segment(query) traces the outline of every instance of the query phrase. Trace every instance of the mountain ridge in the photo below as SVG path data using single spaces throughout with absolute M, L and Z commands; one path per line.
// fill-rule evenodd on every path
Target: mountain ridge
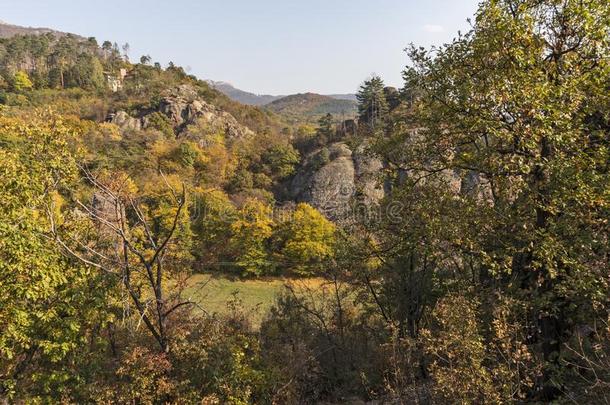
M 223 81 L 208 80 L 205 81 L 215 89 L 226 95 L 233 100 L 245 104 L 257 106 L 265 105 L 278 99 L 284 96 L 279 96 L 262 94 L 258 94 L 242 90 L 235 87 L 230 83 Z
M 316 94 L 338 100 L 356 101 L 356 95 L 351 93 L 337 94 L 322 94 L 311 92 L 299 93 L 284 95 L 279 95 L 259 94 L 242 90 L 236 87 L 229 82 L 223 81 L 216 81 L 208 79 L 207 81 L 212 87 L 226 95 L 235 101 L 250 105 L 261 106 L 268 105 L 280 99 L 301 94 Z
M 70 35 L 74 35 L 76 37 L 82 37 L 78 35 L 65 32 L 45 27 L 28 27 L 12 24 L 2 20 L 0 20 L 0 38 L 10 38 L 17 35 L 43 35 L 49 33 L 60 36 Z
M 277 114 L 281 115 L 293 122 L 305 120 L 306 121 L 317 121 L 321 115 L 330 114 L 337 116 L 341 116 L 346 119 L 355 117 L 357 110 L 357 103 L 354 101 L 334 98 L 330 96 L 308 92 L 306 93 L 300 93 L 280 98 L 264 106 L 266 108 Z

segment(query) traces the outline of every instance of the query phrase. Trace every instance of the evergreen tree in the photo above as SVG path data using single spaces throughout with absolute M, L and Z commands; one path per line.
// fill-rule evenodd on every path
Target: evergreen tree
M 77 57 L 74 65 L 70 69 L 66 78 L 66 85 L 69 87 L 78 87 L 86 89 L 99 89 L 104 87 L 104 81 L 103 68 L 100 62 L 96 57 L 85 53 L 83 53 Z
M 328 113 L 321 117 L 318 121 L 318 128 L 316 131 L 316 136 L 318 145 L 321 146 L 325 145 L 334 138 L 334 132 L 335 132 L 333 127 L 334 121 L 332 114 Z
M 361 123 L 368 125 L 370 129 L 374 130 L 384 119 L 388 112 L 388 104 L 385 97 L 384 88 L 384 82 L 379 76 L 373 75 L 370 79 L 366 80 L 361 86 L 357 94 L 359 117 Z

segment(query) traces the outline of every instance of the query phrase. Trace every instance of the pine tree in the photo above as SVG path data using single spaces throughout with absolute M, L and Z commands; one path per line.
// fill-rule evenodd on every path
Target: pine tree
M 321 117 L 318 121 L 318 128 L 316 132 L 318 144 L 322 146 L 327 144 L 334 136 L 333 122 L 334 120 L 332 114 L 328 113 Z
M 379 76 L 373 75 L 369 80 L 365 80 L 356 96 L 358 101 L 359 118 L 361 123 L 369 126 L 370 129 L 374 130 L 384 119 L 388 112 L 388 104 L 385 97 L 384 90 L 384 82 Z

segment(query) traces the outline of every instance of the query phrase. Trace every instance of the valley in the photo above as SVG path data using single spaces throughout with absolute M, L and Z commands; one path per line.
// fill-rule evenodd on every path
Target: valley
M 431 24 L 423 5 L 326 4 L 312 25 L 303 4 L 240 3 L 232 4 L 185 3 L 183 8 L 157 3 L 149 10 L 120 4 L 121 13 L 99 15 L 117 24 L 126 19 L 130 35 L 180 60 L 193 58 L 196 69 L 146 54 L 136 57 L 130 46 L 102 38 L 0 22 L 0 404 L 475 404 L 608 403 L 610 399 L 610 221 L 610 4 L 603 0 L 486 0 L 479 3 L 467 29 L 444 39 L 450 25 Z M 39 5 L 27 10 L 40 18 L 90 18 L 81 5 L 52 2 L 53 13 Z M 403 31 L 434 46 L 407 46 L 401 73 L 386 74 L 399 58 L 386 48 Z M 305 89 L 302 93 L 281 95 L 259 94 L 206 78 L 226 75 L 269 90 Z M 304 88 L 342 89 L 346 80 L 375 62 L 386 75 L 367 74 L 343 94 L 316 94 Z M 367 58 L 358 66 L 346 61 L 368 46 Z M 305 78 L 299 73 L 328 67 L 328 73 Z M 443 4 L 447 18 L 455 5 Z M 274 20 L 283 9 L 285 20 Z

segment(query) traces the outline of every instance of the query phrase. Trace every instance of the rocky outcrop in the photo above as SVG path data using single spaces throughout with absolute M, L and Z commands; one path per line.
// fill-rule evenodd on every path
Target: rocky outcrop
M 253 131 L 242 125 L 229 113 L 199 98 L 193 88 L 187 85 L 183 85 L 167 92 L 165 96 L 161 99 L 158 110 L 169 118 L 179 132 L 183 131 L 187 126 L 198 123 L 204 125 L 208 130 L 217 133 L 222 131 L 228 139 L 243 138 L 254 135 Z
M 118 113 L 112 114 L 108 117 L 108 121 L 116 125 L 123 131 L 136 131 L 142 129 L 142 122 L 140 119 L 132 117 L 124 111 L 118 111 Z
M 149 119 L 150 114 L 159 112 L 167 116 L 174 127 L 175 131 L 179 136 L 185 133 L 188 126 L 196 124 L 213 133 L 224 133 L 228 139 L 237 139 L 249 137 L 254 135 L 253 131 L 239 123 L 232 115 L 201 99 L 193 88 L 187 85 L 183 85 L 167 91 L 161 99 L 157 110 L 149 110 L 141 113 L 139 117 L 133 117 L 122 110 L 108 116 L 108 121 L 117 125 L 123 131 L 146 129 L 153 125 L 154 121 Z
M 367 151 L 368 143 L 365 142 L 357 148 L 353 156 L 355 167 L 356 183 L 358 190 L 359 201 L 365 205 L 370 206 L 379 202 L 385 196 L 385 192 L 382 184 L 381 173 L 384 166 L 381 160 L 370 155 Z
M 371 206 L 383 198 L 383 189 L 378 186 L 377 179 L 383 164 L 378 160 L 365 155 L 365 146 L 358 147 L 354 153 L 344 142 L 338 142 L 309 154 L 293 179 L 290 185 L 290 197 L 297 201 L 308 203 L 318 209 L 329 219 L 339 222 L 349 222 L 350 217 L 360 205 Z

